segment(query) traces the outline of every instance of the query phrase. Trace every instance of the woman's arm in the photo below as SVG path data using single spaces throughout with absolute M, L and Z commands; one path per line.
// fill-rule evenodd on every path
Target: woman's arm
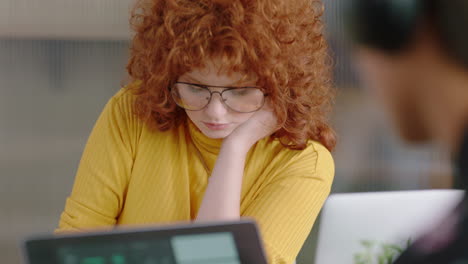
M 217 159 L 208 183 L 202 203 L 197 216 L 197 220 L 207 221 L 224 220 L 234 220 L 240 218 L 240 199 L 246 156 L 251 147 L 259 140 L 272 134 L 277 128 L 277 120 L 275 116 L 267 106 L 265 106 L 248 120 L 235 129 L 229 136 L 224 139 Z
M 224 142 L 221 148 L 210 178 L 201 206 L 198 213 L 197 220 L 235 220 L 240 218 L 240 201 L 242 182 L 244 170 L 246 155 L 249 150 L 245 147 L 228 142 Z
M 132 113 L 133 100 L 122 90 L 109 101 L 98 119 L 88 140 L 77 172 L 71 195 L 67 198 L 65 207 L 60 219 L 59 226 L 56 232 L 98 228 L 113 226 L 124 204 L 124 193 L 127 186 L 133 164 L 135 147 L 136 131 L 140 126 L 138 121 Z

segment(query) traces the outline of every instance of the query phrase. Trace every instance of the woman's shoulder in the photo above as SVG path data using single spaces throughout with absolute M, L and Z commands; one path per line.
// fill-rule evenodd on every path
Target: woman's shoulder
M 138 85 L 138 82 L 134 82 L 120 88 L 111 98 L 108 102 L 114 105 L 114 106 L 118 105 L 120 106 L 129 104 L 130 106 L 134 104 L 136 100 L 137 96 L 135 93 L 135 87 L 139 86 Z
M 317 158 L 328 160 L 333 160 L 331 153 L 324 145 L 317 141 L 311 140 L 308 141 L 305 148 L 297 150 L 298 149 L 292 149 L 282 144 L 280 140 L 276 138 L 274 140 L 272 137 L 263 139 L 258 146 L 265 151 L 284 154 L 288 156 L 308 156 L 312 155 L 317 156 Z
M 136 114 L 134 104 L 135 106 L 135 96 L 125 87 L 123 87 L 108 100 L 101 114 L 101 119 L 106 120 L 112 124 L 114 124 L 121 129 L 125 127 L 130 128 L 129 126 L 141 126 L 139 119 Z
M 138 105 L 142 102 L 137 101 L 139 96 L 138 86 L 140 85 L 141 81 L 135 81 L 124 86 L 116 93 L 112 96 L 108 103 L 109 107 L 110 108 L 119 115 L 119 118 L 123 118 L 126 121 L 130 121 L 133 125 L 137 125 L 141 127 L 146 129 L 153 134 L 158 134 L 166 132 L 174 132 L 180 130 L 180 124 L 170 129 L 162 131 L 157 127 L 152 124 L 149 119 L 153 117 L 149 116 L 151 115 L 143 114 Z
M 317 141 L 309 140 L 305 148 L 301 150 L 297 150 L 291 149 L 281 144 L 281 143 L 278 139 L 270 140 L 265 140 L 261 146 L 257 149 L 257 153 L 263 153 L 263 156 L 267 157 L 271 161 L 267 161 L 279 165 L 284 168 L 293 168 L 310 172 L 317 174 L 323 174 L 334 175 L 334 161 L 331 152 L 323 145 Z
M 317 141 L 309 140 L 306 147 L 303 151 L 308 152 L 316 153 L 316 154 L 320 159 L 324 159 L 333 160 L 331 153 L 324 145 Z
M 334 163 L 332 155 L 330 151 L 323 145 L 319 141 L 308 140 L 306 147 L 302 150 L 292 150 L 286 147 L 286 151 L 296 152 L 294 153 L 300 160 L 301 156 L 304 162 L 311 162 L 315 170 L 319 170 L 325 168 L 334 168 Z
M 310 140 L 308 143 L 306 148 L 304 149 L 305 155 L 311 155 L 315 162 L 314 167 L 316 174 L 321 174 L 325 172 L 328 174 L 334 175 L 334 160 L 332 155 L 330 151 L 323 145 L 319 142 Z

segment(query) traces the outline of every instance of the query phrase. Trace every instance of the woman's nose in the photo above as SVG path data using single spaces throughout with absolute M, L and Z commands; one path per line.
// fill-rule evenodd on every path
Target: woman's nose
M 223 98 L 222 98 L 220 93 L 216 92 L 214 92 L 209 103 L 206 107 L 205 109 L 205 113 L 206 113 L 212 117 L 219 117 L 222 115 L 227 114 L 228 110 L 226 106 L 223 102 Z

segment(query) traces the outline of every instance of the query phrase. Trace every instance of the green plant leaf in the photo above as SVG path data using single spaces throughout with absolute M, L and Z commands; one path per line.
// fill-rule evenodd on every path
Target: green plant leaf
M 365 246 L 363 247 L 370 249 L 368 248 L 372 248 L 374 247 L 376 243 L 375 241 L 367 240 L 362 240 L 361 243 L 361 245 Z
M 364 247 L 363 251 L 356 254 L 354 254 L 354 264 L 392 264 L 395 259 L 411 244 L 411 237 L 406 242 L 406 248 L 395 244 L 385 243 L 379 243 L 375 241 L 369 240 L 363 240 L 359 243 Z

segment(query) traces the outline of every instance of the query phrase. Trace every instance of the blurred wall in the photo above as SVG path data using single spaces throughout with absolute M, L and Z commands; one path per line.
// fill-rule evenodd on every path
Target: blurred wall
M 16 246 L 19 239 L 30 234 L 40 232 L 50 232 L 55 228 L 66 197 L 71 189 L 74 176 L 84 145 L 93 125 L 105 103 L 119 88 L 124 75 L 124 67 L 127 55 L 127 42 L 105 41 L 24 40 L 6 40 L 0 40 L 0 205 L 0 253 L 1 263 L 18 263 Z
M 0 10 L 9 16 L 0 18 L 0 254 L 2 263 L 19 263 L 18 242 L 27 235 L 35 233 L 51 232 L 56 226 L 67 195 L 70 191 L 83 147 L 95 121 L 107 100 L 118 90 L 125 75 L 124 69 L 128 53 L 128 41 L 126 25 L 129 1 L 86 0 L 54 0 L 41 1 L 42 6 L 31 0 L 0 0 Z M 339 136 L 339 144 L 334 154 L 336 165 L 334 192 L 393 190 L 446 187 L 450 185 L 450 172 L 446 155 L 431 146 L 409 148 L 400 142 L 385 121 L 385 117 L 372 99 L 366 96 L 355 75 L 350 54 L 351 45 L 344 34 L 340 11 L 345 0 L 326 1 L 326 19 L 331 49 L 336 57 L 336 81 L 339 92 L 333 120 Z M 314 229 L 298 259 L 298 263 L 312 263 L 318 224 Z M 22 23 L 17 17 L 33 16 Z M 83 27 L 76 24 L 87 21 Z

